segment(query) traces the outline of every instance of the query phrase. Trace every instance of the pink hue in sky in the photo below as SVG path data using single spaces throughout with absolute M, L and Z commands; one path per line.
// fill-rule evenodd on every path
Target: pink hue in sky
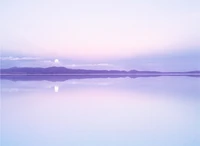
M 3 0 L 0 5 L 2 22 L 1 27 L 2 36 L 0 39 L 0 44 L 3 50 L 14 52 L 30 53 L 31 55 L 42 56 L 50 56 L 74 58 L 94 59 L 103 58 L 115 58 L 128 57 L 147 54 L 153 54 L 166 51 L 169 52 L 175 49 L 180 49 L 193 46 L 200 46 L 200 8 L 199 10 L 200 0 L 187 0 L 183 1 L 177 0 L 165 0 L 161 1 L 155 0 L 103 0 L 99 1 L 87 0 L 28 0 Z

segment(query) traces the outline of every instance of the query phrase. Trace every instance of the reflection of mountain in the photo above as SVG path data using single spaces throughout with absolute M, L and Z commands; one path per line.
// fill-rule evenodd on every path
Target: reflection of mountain
M 14 67 L 16 68 L 2 69 L 1 70 L 1 79 L 4 79 L 18 81 L 18 80 L 25 81 L 38 81 L 42 80 L 55 81 L 63 81 L 71 79 L 76 79 L 97 78 L 111 78 L 128 77 L 133 78 L 142 77 L 146 77 L 167 76 L 185 76 L 200 77 L 200 71 L 182 72 L 168 72 L 148 71 L 142 71 L 132 70 L 128 71 L 112 70 L 94 70 L 74 69 L 70 69 L 63 67 L 59 67 L 39 68 L 20 68 Z
M 136 76 L 132 75 L 134 76 L 124 75 L 27 75 L 29 76 L 25 75 L 4 75 L 0 77 L 2 78 L 0 79 L 4 79 L 16 81 L 40 81 L 44 80 L 51 81 L 64 81 L 72 79 L 87 79 L 92 78 L 90 79 L 95 78 L 112 78 L 129 77 L 133 78 L 140 77 L 151 77 L 146 75 L 144 76 L 138 76 L 138 75 Z
M 10 80 L 15 81 L 43 81 L 43 80 L 55 82 L 58 81 L 64 81 L 72 79 L 85 79 L 102 78 L 120 78 L 127 77 L 131 78 L 146 77 L 151 77 L 168 76 L 166 75 L 38 75 L 40 76 L 36 75 L 2 75 L 1 78 L 2 79 Z M 200 75 L 176 75 L 179 76 L 183 76 L 196 77 L 200 77 Z M 172 76 L 174 75 L 169 75 Z

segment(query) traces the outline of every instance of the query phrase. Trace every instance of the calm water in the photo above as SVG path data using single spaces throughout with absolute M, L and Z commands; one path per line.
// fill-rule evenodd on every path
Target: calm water
M 1 145 L 4 146 L 200 146 L 200 78 L 190 77 L 149 77 L 147 78 L 140 78 L 92 79 L 70 80 L 63 82 L 35 81 L 17 81 L 1 80 Z

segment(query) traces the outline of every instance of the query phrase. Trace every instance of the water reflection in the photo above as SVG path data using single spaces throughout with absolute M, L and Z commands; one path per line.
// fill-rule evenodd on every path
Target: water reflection
M 54 86 L 54 91 L 57 92 L 59 91 L 59 86 Z
M 71 82 L 50 82 L 46 81 L 34 82 L 15 82 L 3 81 L 2 89 L 9 88 L 17 88 L 19 92 L 11 92 L 3 91 L 1 101 L 2 128 L 1 132 L 2 146 L 12 145 L 29 146 L 42 146 L 44 145 L 53 146 L 57 145 L 62 146 L 70 145 L 75 146 L 96 146 L 100 145 L 107 146 L 130 146 L 134 145 L 143 146 L 196 146 L 200 144 L 199 135 L 200 137 L 200 102 L 199 79 L 183 77 L 179 78 L 163 77 L 165 78 L 131 79 L 127 78 L 119 79 L 103 79 L 81 80 L 75 80 Z M 22 89 L 29 89 L 28 92 L 23 91 Z M 108 84 L 98 84 L 100 83 L 110 83 Z M 76 84 L 71 83 L 76 82 Z M 51 93 L 56 92 L 56 94 Z

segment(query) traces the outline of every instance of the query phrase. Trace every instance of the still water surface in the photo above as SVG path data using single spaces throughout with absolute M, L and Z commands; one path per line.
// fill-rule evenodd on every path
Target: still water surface
M 192 77 L 149 77 L 147 78 L 140 78 L 92 79 L 70 80 L 62 82 L 38 81 L 17 81 L 1 80 L 1 145 L 4 146 L 135 146 L 200 146 L 200 78 Z

